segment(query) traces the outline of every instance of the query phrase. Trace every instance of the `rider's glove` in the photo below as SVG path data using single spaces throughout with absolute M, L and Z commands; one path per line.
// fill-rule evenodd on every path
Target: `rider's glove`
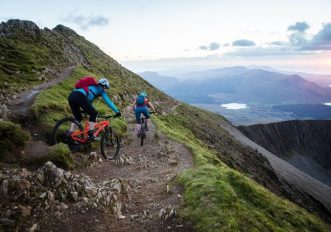
M 115 117 L 121 117 L 121 112 L 117 112 L 119 113 L 116 113 Z

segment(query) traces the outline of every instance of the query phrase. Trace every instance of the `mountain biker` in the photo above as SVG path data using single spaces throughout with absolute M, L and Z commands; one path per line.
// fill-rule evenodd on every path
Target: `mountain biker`
M 138 96 L 135 100 L 133 105 L 133 109 L 135 113 L 136 121 L 136 132 L 139 133 L 139 130 L 141 122 L 141 114 L 143 114 L 146 118 L 146 126 L 148 122 L 148 118 L 150 117 L 150 113 L 148 108 L 151 108 L 154 112 L 155 110 L 155 109 L 151 102 L 150 102 L 146 92 L 145 91 L 141 91 Z M 139 134 L 138 135 L 139 137 Z
M 112 110 L 116 113 L 115 117 L 120 117 L 121 113 L 120 112 L 112 101 L 111 101 L 105 90 L 110 88 L 109 82 L 104 76 L 97 81 L 97 85 L 90 85 L 85 88 L 76 88 L 69 94 L 68 100 L 71 110 L 76 120 L 81 121 L 83 117 L 80 108 L 89 115 L 89 123 L 88 140 L 91 141 L 95 140 L 97 138 L 93 134 L 95 124 L 98 113 L 92 104 L 93 100 L 100 96 L 101 96 L 108 106 Z M 72 123 L 71 125 L 70 132 L 75 130 L 76 124 Z M 89 90 L 87 93 L 85 89 Z

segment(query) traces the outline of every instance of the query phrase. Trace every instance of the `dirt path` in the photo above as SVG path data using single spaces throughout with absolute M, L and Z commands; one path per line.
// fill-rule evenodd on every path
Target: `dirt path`
M 54 231 L 161 231 L 193 231 L 192 227 L 178 219 L 176 212 L 182 201 L 182 190 L 177 186 L 172 186 L 170 183 L 177 175 L 186 169 L 192 167 L 192 157 L 190 151 L 182 145 L 168 139 L 158 131 L 152 123 L 150 123 L 150 129 L 145 145 L 140 147 L 140 141 L 137 137 L 134 131 L 134 124 L 129 124 L 129 131 L 128 144 L 121 148 L 121 157 L 117 162 L 113 161 L 99 162 L 92 166 L 81 170 L 77 174 L 84 174 L 90 177 L 94 183 L 99 183 L 113 179 L 120 179 L 125 182 L 130 186 L 121 208 L 121 212 L 113 213 L 109 211 L 98 208 L 90 208 L 82 210 L 77 210 L 73 207 L 69 207 L 69 209 L 65 216 L 60 218 L 49 221 L 40 227 L 45 229 L 50 228 Z
M 44 90 L 53 85 L 58 83 L 69 76 L 70 76 L 74 68 L 73 66 L 65 69 L 63 71 L 57 78 L 51 81 L 43 83 L 28 90 L 22 93 L 15 99 L 9 102 L 9 110 L 13 112 L 12 113 L 14 118 L 22 119 L 31 118 L 31 107 L 33 103 L 35 98 L 40 91 Z
M 43 129 L 33 123 L 32 114 L 31 108 L 35 99 L 39 92 L 46 89 L 70 76 L 74 68 L 74 66 L 65 69 L 60 73 L 58 77 L 52 81 L 46 82 L 34 87 L 33 88 L 22 93 L 15 99 L 9 102 L 9 108 L 11 116 L 14 120 L 21 122 L 25 129 L 29 130 L 31 135 L 32 139 L 25 147 L 21 154 L 22 162 L 27 163 L 34 160 L 39 157 L 43 156 L 47 154 L 48 146 L 45 142 L 45 138 L 44 134 Z

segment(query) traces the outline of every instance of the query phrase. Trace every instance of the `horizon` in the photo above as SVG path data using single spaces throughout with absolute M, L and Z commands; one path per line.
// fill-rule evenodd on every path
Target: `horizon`
M 34 0 L 27 2 L 14 0 L 2 3 L 1 22 L 5 22 L 9 19 L 18 19 L 34 21 L 39 27 L 53 28 L 60 23 L 71 28 L 129 69 L 135 72 L 176 69 L 206 69 L 236 66 L 267 66 L 277 69 L 318 74 L 331 74 L 331 19 L 328 14 L 331 10 L 331 5 L 327 0 L 305 1 L 294 0 L 290 3 L 284 0 L 274 1 L 243 1 L 239 0 L 231 1 L 201 0 L 191 1 L 185 0 L 164 2 L 144 0 L 140 1 L 126 0 L 120 2 L 97 0 L 92 3 L 88 1 L 60 1 L 47 3 L 40 0 Z

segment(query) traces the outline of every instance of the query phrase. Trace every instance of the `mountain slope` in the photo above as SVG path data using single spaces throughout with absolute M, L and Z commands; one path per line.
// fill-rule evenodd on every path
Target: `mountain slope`
M 158 86 L 156 87 L 164 91 L 165 90 L 166 90 L 170 87 L 174 86 L 175 85 L 179 82 L 177 78 L 169 76 L 162 76 L 160 75 L 156 72 L 144 72 L 138 74 L 154 86 Z
M 58 84 L 38 94 L 33 105 L 34 118 L 33 122 L 44 131 L 53 125 L 61 117 L 71 114 L 67 102 L 67 97 L 70 92 L 75 81 L 83 75 L 106 76 L 110 79 L 111 83 L 110 95 L 123 112 L 131 104 L 133 95 L 143 89 L 147 91 L 158 109 L 163 114 L 154 118 L 158 129 L 164 131 L 171 139 L 186 145 L 193 153 L 195 167 L 178 176 L 178 181 L 185 187 L 184 194 L 184 204 L 179 213 L 187 220 L 193 223 L 195 229 L 202 231 L 211 231 L 228 230 L 237 231 L 238 229 L 251 230 L 257 229 L 303 231 L 328 231 L 330 227 L 315 215 L 319 215 L 327 221 L 330 216 L 330 211 L 324 207 L 324 202 L 316 196 L 302 189 L 298 192 L 295 183 L 288 184 L 278 175 L 265 157 L 255 150 L 241 143 L 227 132 L 219 123 L 224 123 L 232 127 L 224 118 L 218 115 L 203 111 L 184 104 L 180 104 L 153 87 L 141 78 L 121 66 L 94 45 L 64 26 L 58 26 L 50 32 L 47 28 L 36 33 L 42 36 L 46 33 L 55 33 L 54 43 L 63 42 L 62 46 L 54 47 L 54 57 L 59 59 L 38 61 L 41 55 L 36 53 L 36 62 L 32 56 L 31 60 L 43 67 L 53 67 L 58 68 L 71 66 L 75 57 L 83 57 L 84 62 L 79 62 L 70 76 Z M 24 34 L 26 30 L 31 31 L 31 23 L 19 21 L 17 26 L 7 30 L 2 29 L 1 39 L 7 43 L 12 39 L 18 40 L 21 35 L 23 44 L 35 43 L 34 47 L 24 45 L 25 53 L 34 54 L 27 49 L 39 49 L 49 52 L 49 48 L 42 46 L 34 36 Z M 37 79 L 40 75 L 32 73 L 21 77 L 27 83 L 29 77 Z M 14 89 L 19 90 L 16 85 L 22 81 L 14 78 L 13 82 L 9 84 Z M 97 107 L 101 112 L 110 112 L 101 102 Z M 70 47 L 75 49 L 75 54 L 66 53 L 61 49 Z M 314 214 L 284 199 L 285 196 L 301 206 L 314 212 Z M 130 123 L 125 120 L 115 121 L 114 126 L 119 126 Z M 0 75 L 1 80 L 15 74 L 7 73 Z M 6 207 L 1 205 L 1 216 L 8 212 Z M 128 138 L 122 146 L 132 146 Z M 20 60 L 11 59 L 11 62 L 19 66 Z M 60 60 L 63 54 L 69 55 L 66 59 Z M 1 178 L 1 186 L 6 186 L 6 182 Z M 13 47 L 8 50 L 15 49 L 21 52 L 20 47 Z M 20 181 L 24 188 L 27 184 L 26 181 Z M 111 164 L 107 162 L 105 166 L 110 168 Z M 4 92 L 9 91 L 5 88 L 0 89 Z M 146 169 L 145 175 L 151 175 Z M 136 223 L 128 218 L 129 223 Z M 148 211 L 143 216 L 148 217 Z M 29 216 L 23 220 L 30 220 Z M 8 24 L 1 26 L 7 28 Z M 35 81 L 31 85 L 39 83 Z M 44 222 L 47 218 L 41 218 Z M 24 73 L 23 69 L 18 70 Z
M 313 166 L 320 166 L 320 169 L 325 169 L 324 172 L 329 172 L 329 175 L 326 173 L 324 178 L 316 176 L 317 179 L 331 186 L 331 132 L 331 121 L 327 120 L 301 121 L 295 120 L 297 121 L 288 121 L 276 123 L 247 126 L 240 126 L 239 129 L 248 137 L 274 154 L 290 163 L 299 169 L 306 170 L 306 173 L 314 176 L 314 170 L 318 173 L 323 174 L 323 172 L 317 172 L 319 170 Z

